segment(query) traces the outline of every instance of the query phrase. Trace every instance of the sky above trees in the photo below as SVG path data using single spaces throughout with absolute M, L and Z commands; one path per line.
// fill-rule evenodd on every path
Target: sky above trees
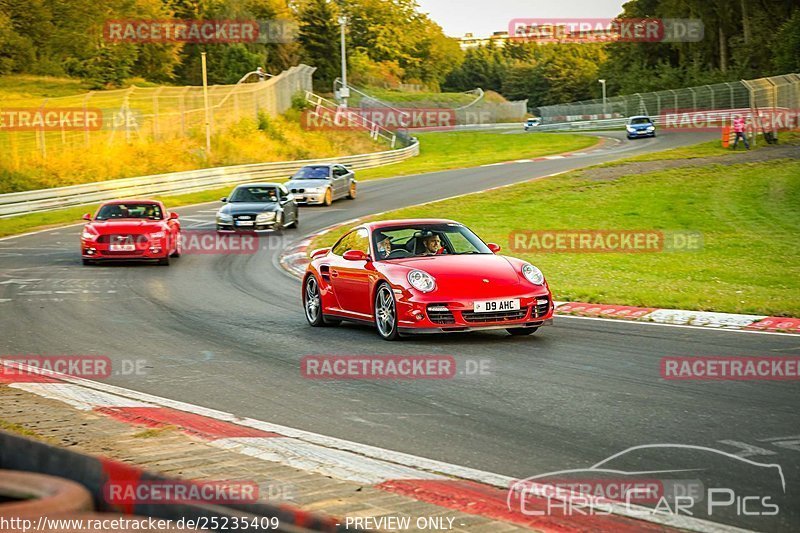
M 479 36 L 487 36 L 496 31 L 506 30 L 511 19 L 516 18 L 556 17 L 563 18 L 575 17 L 604 18 L 614 17 L 622 12 L 622 6 L 626 0 L 560 0 L 556 2 L 548 0 L 417 0 L 421 12 L 429 14 L 434 21 L 440 25 L 447 36 L 460 37 L 469 32 Z

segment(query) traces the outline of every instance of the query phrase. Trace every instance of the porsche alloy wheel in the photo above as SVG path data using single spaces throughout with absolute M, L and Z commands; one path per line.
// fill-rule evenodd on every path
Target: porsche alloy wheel
M 303 295 L 304 308 L 307 320 L 311 326 L 317 327 L 323 325 L 321 306 L 321 297 L 318 285 L 315 276 L 309 275 L 306 280 Z
M 396 340 L 399 336 L 397 325 L 397 321 L 396 304 L 393 292 L 387 284 L 382 284 L 376 293 L 374 309 L 375 320 L 379 335 L 386 340 Z
M 321 295 L 318 283 L 314 275 L 309 275 L 305 282 L 303 293 L 303 304 L 307 320 L 311 326 L 315 327 L 326 326 L 335 326 L 341 323 L 341 320 L 327 317 L 323 314 Z

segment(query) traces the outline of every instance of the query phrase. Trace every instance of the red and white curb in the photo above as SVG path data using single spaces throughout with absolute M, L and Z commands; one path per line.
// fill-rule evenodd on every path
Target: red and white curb
M 733 528 L 686 516 L 657 514 L 638 506 L 613 506 L 613 515 L 578 515 L 566 517 L 528 514 L 508 507 L 508 490 L 518 479 L 326 436 L 160 397 L 90 380 L 47 371 L 12 361 L 1 361 L 0 383 L 132 425 L 151 428 L 172 427 L 194 437 L 204 440 L 213 446 L 263 460 L 283 464 L 305 471 L 360 484 L 453 510 L 544 531 L 663 531 L 675 528 L 702 532 L 733 531 Z M 526 508 L 544 510 L 547 503 L 534 500 L 526 503 Z

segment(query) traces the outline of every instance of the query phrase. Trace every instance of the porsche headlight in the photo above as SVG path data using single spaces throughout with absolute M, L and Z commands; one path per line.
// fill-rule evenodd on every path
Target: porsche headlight
M 408 273 L 407 278 L 412 287 L 420 291 L 425 293 L 433 291 L 436 287 L 435 280 L 430 274 L 420 270 L 413 270 Z
M 225 223 L 229 223 L 233 221 L 233 219 L 232 215 L 227 214 L 223 213 L 218 213 L 217 216 L 217 221 L 220 222 Z
M 258 214 L 256 217 L 256 223 L 260 223 L 269 222 L 275 219 L 276 213 L 274 212 L 266 212 L 264 213 Z
M 542 272 L 536 267 L 528 263 L 525 263 L 522 268 L 522 273 L 527 280 L 536 285 L 544 285 L 544 276 Z

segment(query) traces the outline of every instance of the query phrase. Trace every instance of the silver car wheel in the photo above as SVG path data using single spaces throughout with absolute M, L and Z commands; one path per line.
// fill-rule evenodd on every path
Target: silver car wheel
M 389 337 L 393 334 L 395 326 L 395 301 L 391 289 L 384 284 L 379 290 L 376 300 L 376 324 L 380 334 L 384 337 Z
M 313 324 L 317 322 L 319 318 L 321 307 L 321 301 L 318 286 L 315 278 L 312 276 L 306 280 L 304 304 L 306 316 L 308 321 Z

